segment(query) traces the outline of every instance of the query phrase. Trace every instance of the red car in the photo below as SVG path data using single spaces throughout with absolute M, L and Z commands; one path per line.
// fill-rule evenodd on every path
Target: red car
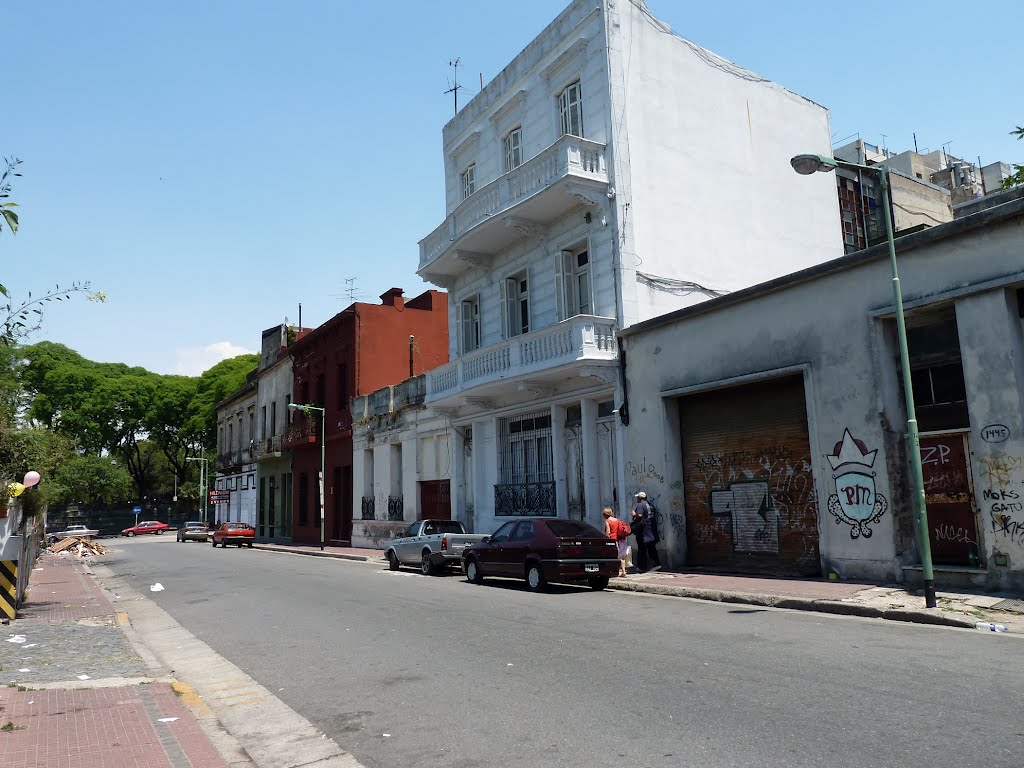
M 235 544 L 240 548 L 244 544 L 251 548 L 253 545 L 255 532 L 253 527 L 247 523 L 239 522 L 226 522 L 214 531 L 212 541 L 212 546 L 216 547 L 219 543 L 222 548 L 226 548 L 229 543 Z
M 151 534 L 162 535 L 164 531 L 169 530 L 170 526 L 164 523 L 157 521 L 142 521 L 131 527 L 127 528 L 122 531 L 122 536 L 132 537 L 136 535 Z
M 593 590 L 605 590 L 611 577 L 617 575 L 619 566 L 616 543 L 594 527 L 582 521 L 550 518 L 511 520 L 500 527 L 493 535 L 467 547 L 463 553 L 463 568 L 468 580 L 476 584 L 481 584 L 485 576 L 523 577 L 529 589 L 534 592 L 543 591 L 548 582 L 586 581 Z

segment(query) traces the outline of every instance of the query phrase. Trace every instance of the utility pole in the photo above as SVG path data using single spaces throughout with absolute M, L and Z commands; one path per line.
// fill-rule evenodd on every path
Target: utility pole
M 449 66 L 453 67 L 454 71 L 454 85 L 443 93 L 452 93 L 454 98 L 454 106 L 455 114 L 458 114 L 458 92 L 463 87 L 458 84 L 458 68 L 460 65 L 460 58 L 457 58 L 452 61 L 449 61 Z

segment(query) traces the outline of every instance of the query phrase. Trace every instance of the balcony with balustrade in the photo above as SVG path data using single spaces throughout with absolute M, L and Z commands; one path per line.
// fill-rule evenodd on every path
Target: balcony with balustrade
M 611 383 L 617 379 L 617 350 L 614 319 L 585 315 L 578 315 L 551 326 L 495 343 L 469 353 L 426 374 L 427 389 L 426 404 L 437 407 L 451 407 L 463 404 L 466 397 L 491 397 L 530 387 L 542 389 L 572 376 L 595 376 Z
M 605 144 L 567 135 L 518 167 L 480 188 L 455 208 L 440 226 L 420 242 L 419 273 L 424 279 L 444 286 L 471 264 L 481 264 L 518 241 L 544 228 L 583 202 L 591 206 L 609 194 Z

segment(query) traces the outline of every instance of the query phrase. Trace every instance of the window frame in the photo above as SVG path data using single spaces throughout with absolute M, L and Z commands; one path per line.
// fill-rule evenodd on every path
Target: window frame
M 456 323 L 459 343 L 460 354 L 465 355 L 482 347 L 482 317 L 481 296 L 479 292 L 475 292 L 464 297 L 458 302 Z M 467 305 L 475 310 L 475 314 L 471 313 L 467 318 Z
M 505 276 L 499 283 L 501 310 L 502 334 L 505 339 L 527 334 L 535 328 L 532 321 L 533 299 L 531 292 L 532 283 L 529 267 L 524 268 Z M 522 287 L 525 282 L 525 291 Z
M 582 94 L 581 79 L 577 79 L 564 87 L 559 93 L 557 99 L 560 131 L 562 136 L 568 135 L 585 138 L 584 133 L 582 103 Z M 573 125 L 573 117 L 578 125 Z
M 472 162 L 460 174 L 460 185 L 463 202 L 476 192 L 475 175 L 476 163 Z
M 575 246 L 561 249 L 555 254 L 556 292 L 557 308 L 559 321 L 582 315 L 596 315 L 594 295 L 592 253 L 588 241 Z M 585 308 L 581 306 L 580 285 L 583 279 L 587 292 L 587 304 Z M 579 263 L 579 257 L 586 255 L 587 263 L 583 267 Z
M 517 126 L 506 133 L 503 140 L 504 158 L 504 167 L 505 173 L 509 173 L 522 165 L 524 160 L 522 138 L 522 126 Z M 516 156 L 518 152 L 518 159 Z

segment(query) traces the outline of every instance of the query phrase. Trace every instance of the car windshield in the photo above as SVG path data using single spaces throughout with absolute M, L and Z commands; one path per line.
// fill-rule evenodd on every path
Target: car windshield
M 188 522 L 184 524 L 186 528 L 206 528 L 205 524 L 198 522 Z
M 228 527 L 233 530 L 246 530 L 251 528 L 250 524 L 242 523 L 231 523 Z
M 568 520 L 548 520 L 544 522 L 553 535 L 562 538 L 593 537 L 605 538 L 604 534 L 589 524 L 580 521 Z

